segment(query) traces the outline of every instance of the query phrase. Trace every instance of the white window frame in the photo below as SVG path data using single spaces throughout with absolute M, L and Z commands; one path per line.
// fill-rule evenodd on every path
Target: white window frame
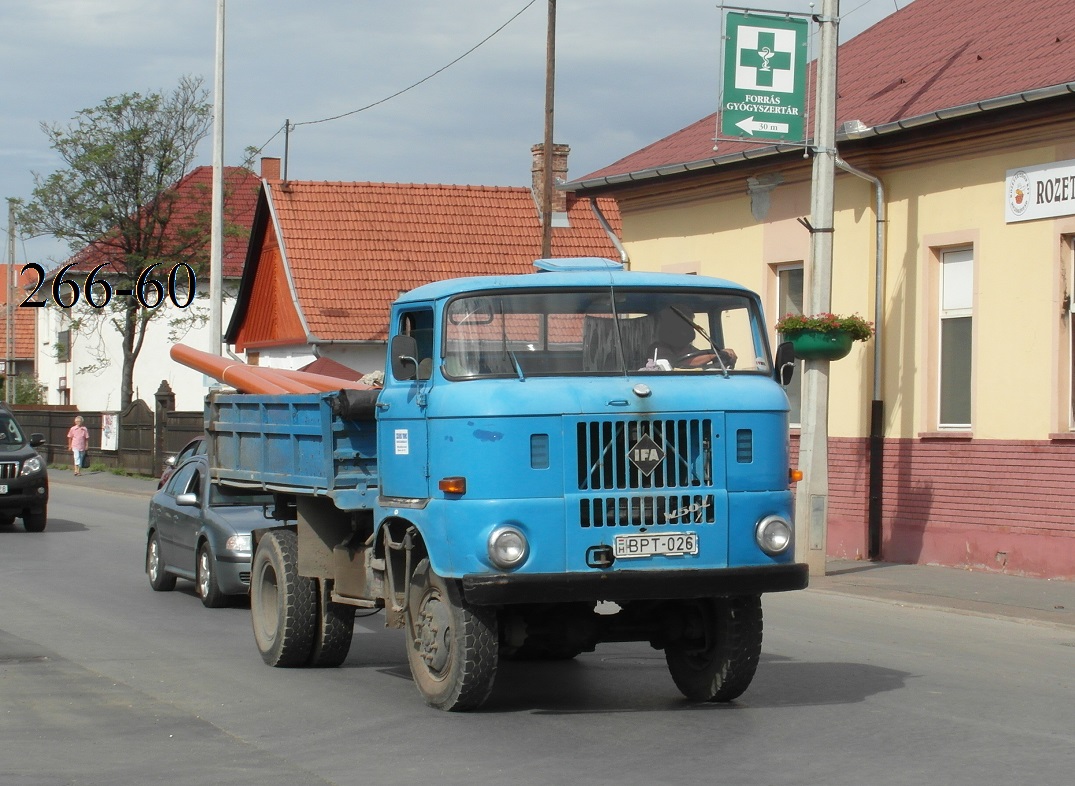
M 973 319 L 975 254 L 973 245 L 942 250 L 939 257 L 940 268 L 938 278 L 938 309 L 937 366 L 937 427 L 941 430 L 971 430 L 973 413 Z M 968 365 L 965 371 L 966 382 L 967 412 L 966 421 L 948 422 L 944 420 L 946 384 L 945 343 L 945 321 L 969 318 L 970 344 L 966 349 L 966 358 Z

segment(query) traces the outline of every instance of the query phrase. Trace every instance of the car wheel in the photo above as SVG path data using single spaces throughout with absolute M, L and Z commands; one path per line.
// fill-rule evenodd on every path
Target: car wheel
M 27 532 L 42 532 L 46 528 L 47 518 L 47 509 L 43 507 L 39 510 L 26 511 L 22 516 L 24 527 Z
M 198 551 L 196 567 L 196 590 L 204 606 L 208 608 L 217 608 L 222 606 L 227 602 L 227 597 L 219 588 L 216 575 L 216 567 L 215 558 L 208 543 L 203 541 Z
M 0 516 L 0 526 L 4 527 L 11 526 L 14 522 L 15 517 L 12 515 L 4 514 Z
M 151 534 L 147 544 L 146 557 L 146 571 L 152 589 L 156 591 L 172 591 L 176 584 L 176 577 L 166 571 L 161 554 L 159 534 L 155 531 Z

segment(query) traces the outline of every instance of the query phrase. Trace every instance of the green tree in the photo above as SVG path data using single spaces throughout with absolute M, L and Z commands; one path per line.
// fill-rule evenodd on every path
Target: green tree
M 32 199 L 18 208 L 18 223 L 30 235 L 51 235 L 68 243 L 81 274 L 105 264 L 95 278 L 112 278 L 114 288 L 136 288 L 141 272 L 157 262 L 165 273 L 181 262 L 191 266 L 197 275 L 207 269 L 209 249 L 210 199 L 199 200 L 194 210 L 178 198 L 174 186 L 193 168 L 197 147 L 211 129 L 212 116 L 208 93 L 199 77 L 183 77 L 172 93 L 130 94 L 106 98 L 99 106 L 79 111 L 68 125 L 42 124 L 42 129 L 65 165 L 46 178 L 35 172 Z M 168 310 L 143 308 L 136 297 L 113 297 L 104 308 L 83 308 L 71 324 L 74 331 L 87 334 L 113 329 L 120 334 L 123 354 L 120 387 L 120 407 L 124 410 L 133 400 L 133 371 L 144 342 L 148 323 Z
M 11 396 L 7 403 L 24 405 L 31 404 L 44 404 L 44 386 L 40 384 L 35 376 L 27 374 L 18 374 L 11 379 Z M 0 376 L 0 387 L 7 396 L 7 379 Z

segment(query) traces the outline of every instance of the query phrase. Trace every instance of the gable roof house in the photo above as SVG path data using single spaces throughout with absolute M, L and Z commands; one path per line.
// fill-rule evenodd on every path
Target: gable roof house
M 6 378 L 8 374 L 33 377 L 35 373 L 34 352 L 36 341 L 36 323 L 34 309 L 20 306 L 26 298 L 25 286 L 33 286 L 36 282 L 36 275 L 28 271 L 25 275 L 21 274 L 21 265 L 10 263 L 0 267 L 0 303 L 3 307 L 4 316 L 0 321 L 0 350 L 3 354 L 4 363 L 0 371 L 0 395 L 7 395 Z M 16 398 L 12 403 L 20 403 Z
M 74 265 L 63 276 L 82 289 L 76 308 L 58 307 L 51 294 L 52 278 L 35 299 L 47 294 L 47 306 L 35 309 L 37 320 L 36 362 L 39 382 L 46 387 L 46 403 L 74 405 L 83 410 L 117 410 L 120 402 L 119 389 L 123 355 L 120 334 L 99 319 L 105 309 L 93 309 L 87 301 L 85 279 L 98 265 L 103 265 L 94 278 L 111 280 L 113 299 L 123 298 L 116 276 L 126 269 L 105 238 L 84 248 L 63 263 Z M 164 290 L 159 312 L 148 325 L 145 339 L 134 368 L 134 398 L 146 401 L 152 408 L 154 395 L 165 381 L 175 395 L 177 410 L 201 410 L 204 400 L 205 380 L 202 374 L 170 360 L 168 349 L 177 341 L 200 348 L 210 349 L 208 318 L 209 273 L 195 272 L 196 299 L 188 305 L 183 291 L 173 303 L 168 292 L 170 270 L 161 265 L 146 277 L 159 282 Z M 224 167 L 224 216 L 225 232 L 222 265 L 223 288 L 222 323 L 229 319 L 242 270 L 259 179 L 254 173 L 242 167 Z M 208 245 L 208 220 L 212 191 L 212 166 L 203 166 L 193 169 L 172 188 L 175 199 L 167 232 L 183 237 L 190 234 L 192 243 Z M 179 269 L 174 280 L 184 288 L 190 275 Z M 155 302 L 157 293 L 151 283 L 145 293 L 150 302 Z M 104 290 L 97 286 L 93 295 L 100 303 Z M 65 300 L 72 297 L 71 289 L 60 287 Z M 72 320 L 81 316 L 85 324 L 73 327 Z M 62 265 L 49 273 L 53 278 Z
M 243 282 L 225 339 L 253 363 L 280 368 L 303 368 L 318 359 L 329 359 L 364 373 L 384 369 L 389 307 L 400 293 L 435 280 L 473 275 L 532 272 L 534 260 L 541 256 L 542 223 L 539 209 L 543 160 L 540 144 L 533 149 L 534 190 L 524 187 L 347 182 L 280 181 L 278 176 L 265 178 L 257 201 Z M 614 200 L 598 200 L 608 232 L 587 198 L 554 191 L 552 256 L 620 257 L 614 238 L 620 226 Z M 566 175 L 568 146 L 556 145 L 553 172 Z
M 1075 579 L 1075 331 L 1075 4 L 1028 0 L 1013 8 L 986 0 L 915 0 L 838 48 L 836 125 L 839 160 L 834 189 L 832 311 L 859 314 L 876 323 L 878 335 L 829 367 L 828 555 L 949 565 Z M 802 310 L 811 275 L 809 230 L 798 220 L 811 216 L 811 163 L 802 144 L 716 139 L 719 119 L 715 113 L 568 185 L 577 196 L 615 197 L 622 213 L 622 239 L 634 269 L 692 271 L 735 279 L 762 292 L 771 318 Z M 793 426 L 799 423 L 797 382 L 789 388 Z M 814 107 L 811 78 L 805 106 Z

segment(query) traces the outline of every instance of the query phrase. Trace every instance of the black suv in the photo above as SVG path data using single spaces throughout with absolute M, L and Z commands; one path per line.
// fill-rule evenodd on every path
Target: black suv
M 30 532 L 40 532 L 45 529 L 47 520 L 47 506 L 49 493 L 46 460 L 34 448 L 47 442 L 43 434 L 33 433 L 28 440 L 10 410 L 0 403 L 0 525 L 10 526 L 16 516 L 21 516 L 25 529 Z

